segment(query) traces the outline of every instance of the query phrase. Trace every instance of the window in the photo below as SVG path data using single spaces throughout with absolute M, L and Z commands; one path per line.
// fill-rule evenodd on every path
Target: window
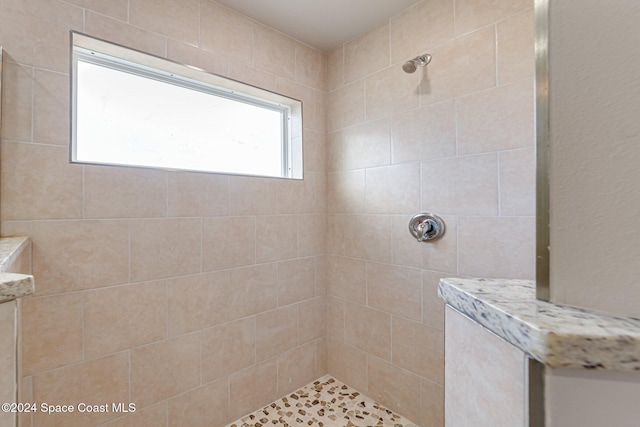
M 71 158 L 73 162 L 84 163 L 149 167 L 275 177 L 302 178 L 301 102 L 216 75 L 79 34 L 73 33 L 72 135 Z

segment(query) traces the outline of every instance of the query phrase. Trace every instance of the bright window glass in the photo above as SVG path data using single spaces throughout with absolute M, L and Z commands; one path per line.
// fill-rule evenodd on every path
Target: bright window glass
M 292 177 L 292 151 L 291 144 L 291 108 L 287 105 L 210 84 L 179 75 L 79 47 L 74 47 L 72 161 L 83 163 L 136 166 L 274 177 Z

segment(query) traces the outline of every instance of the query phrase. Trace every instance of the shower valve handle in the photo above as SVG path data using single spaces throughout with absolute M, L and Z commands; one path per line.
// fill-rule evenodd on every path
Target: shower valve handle
M 424 242 L 434 240 L 439 238 L 445 233 L 445 226 L 443 221 L 439 216 L 429 213 L 420 213 L 411 218 L 409 225 L 409 231 L 418 242 Z

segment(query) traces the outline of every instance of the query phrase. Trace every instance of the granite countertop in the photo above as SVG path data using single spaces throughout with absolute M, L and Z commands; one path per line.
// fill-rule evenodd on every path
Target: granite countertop
M 640 320 L 616 317 L 588 310 L 540 301 L 535 298 L 535 283 L 531 281 L 488 279 L 441 279 L 438 291 L 440 297 L 449 305 L 526 353 L 531 357 L 552 368 L 570 368 L 605 369 L 623 371 L 640 371 Z
M 32 275 L 9 273 L 7 271 L 17 259 L 20 254 L 29 246 L 29 237 L 2 237 L 0 240 L 0 303 L 9 301 L 16 298 L 32 294 L 34 289 L 34 279 Z

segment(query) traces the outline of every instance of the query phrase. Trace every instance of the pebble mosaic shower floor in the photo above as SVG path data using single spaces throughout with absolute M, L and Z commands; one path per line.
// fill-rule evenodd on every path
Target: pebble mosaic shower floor
M 418 427 L 405 418 L 389 410 L 337 380 L 327 375 L 280 399 L 251 414 L 245 416 L 226 427 L 310 426 L 333 427 Z

